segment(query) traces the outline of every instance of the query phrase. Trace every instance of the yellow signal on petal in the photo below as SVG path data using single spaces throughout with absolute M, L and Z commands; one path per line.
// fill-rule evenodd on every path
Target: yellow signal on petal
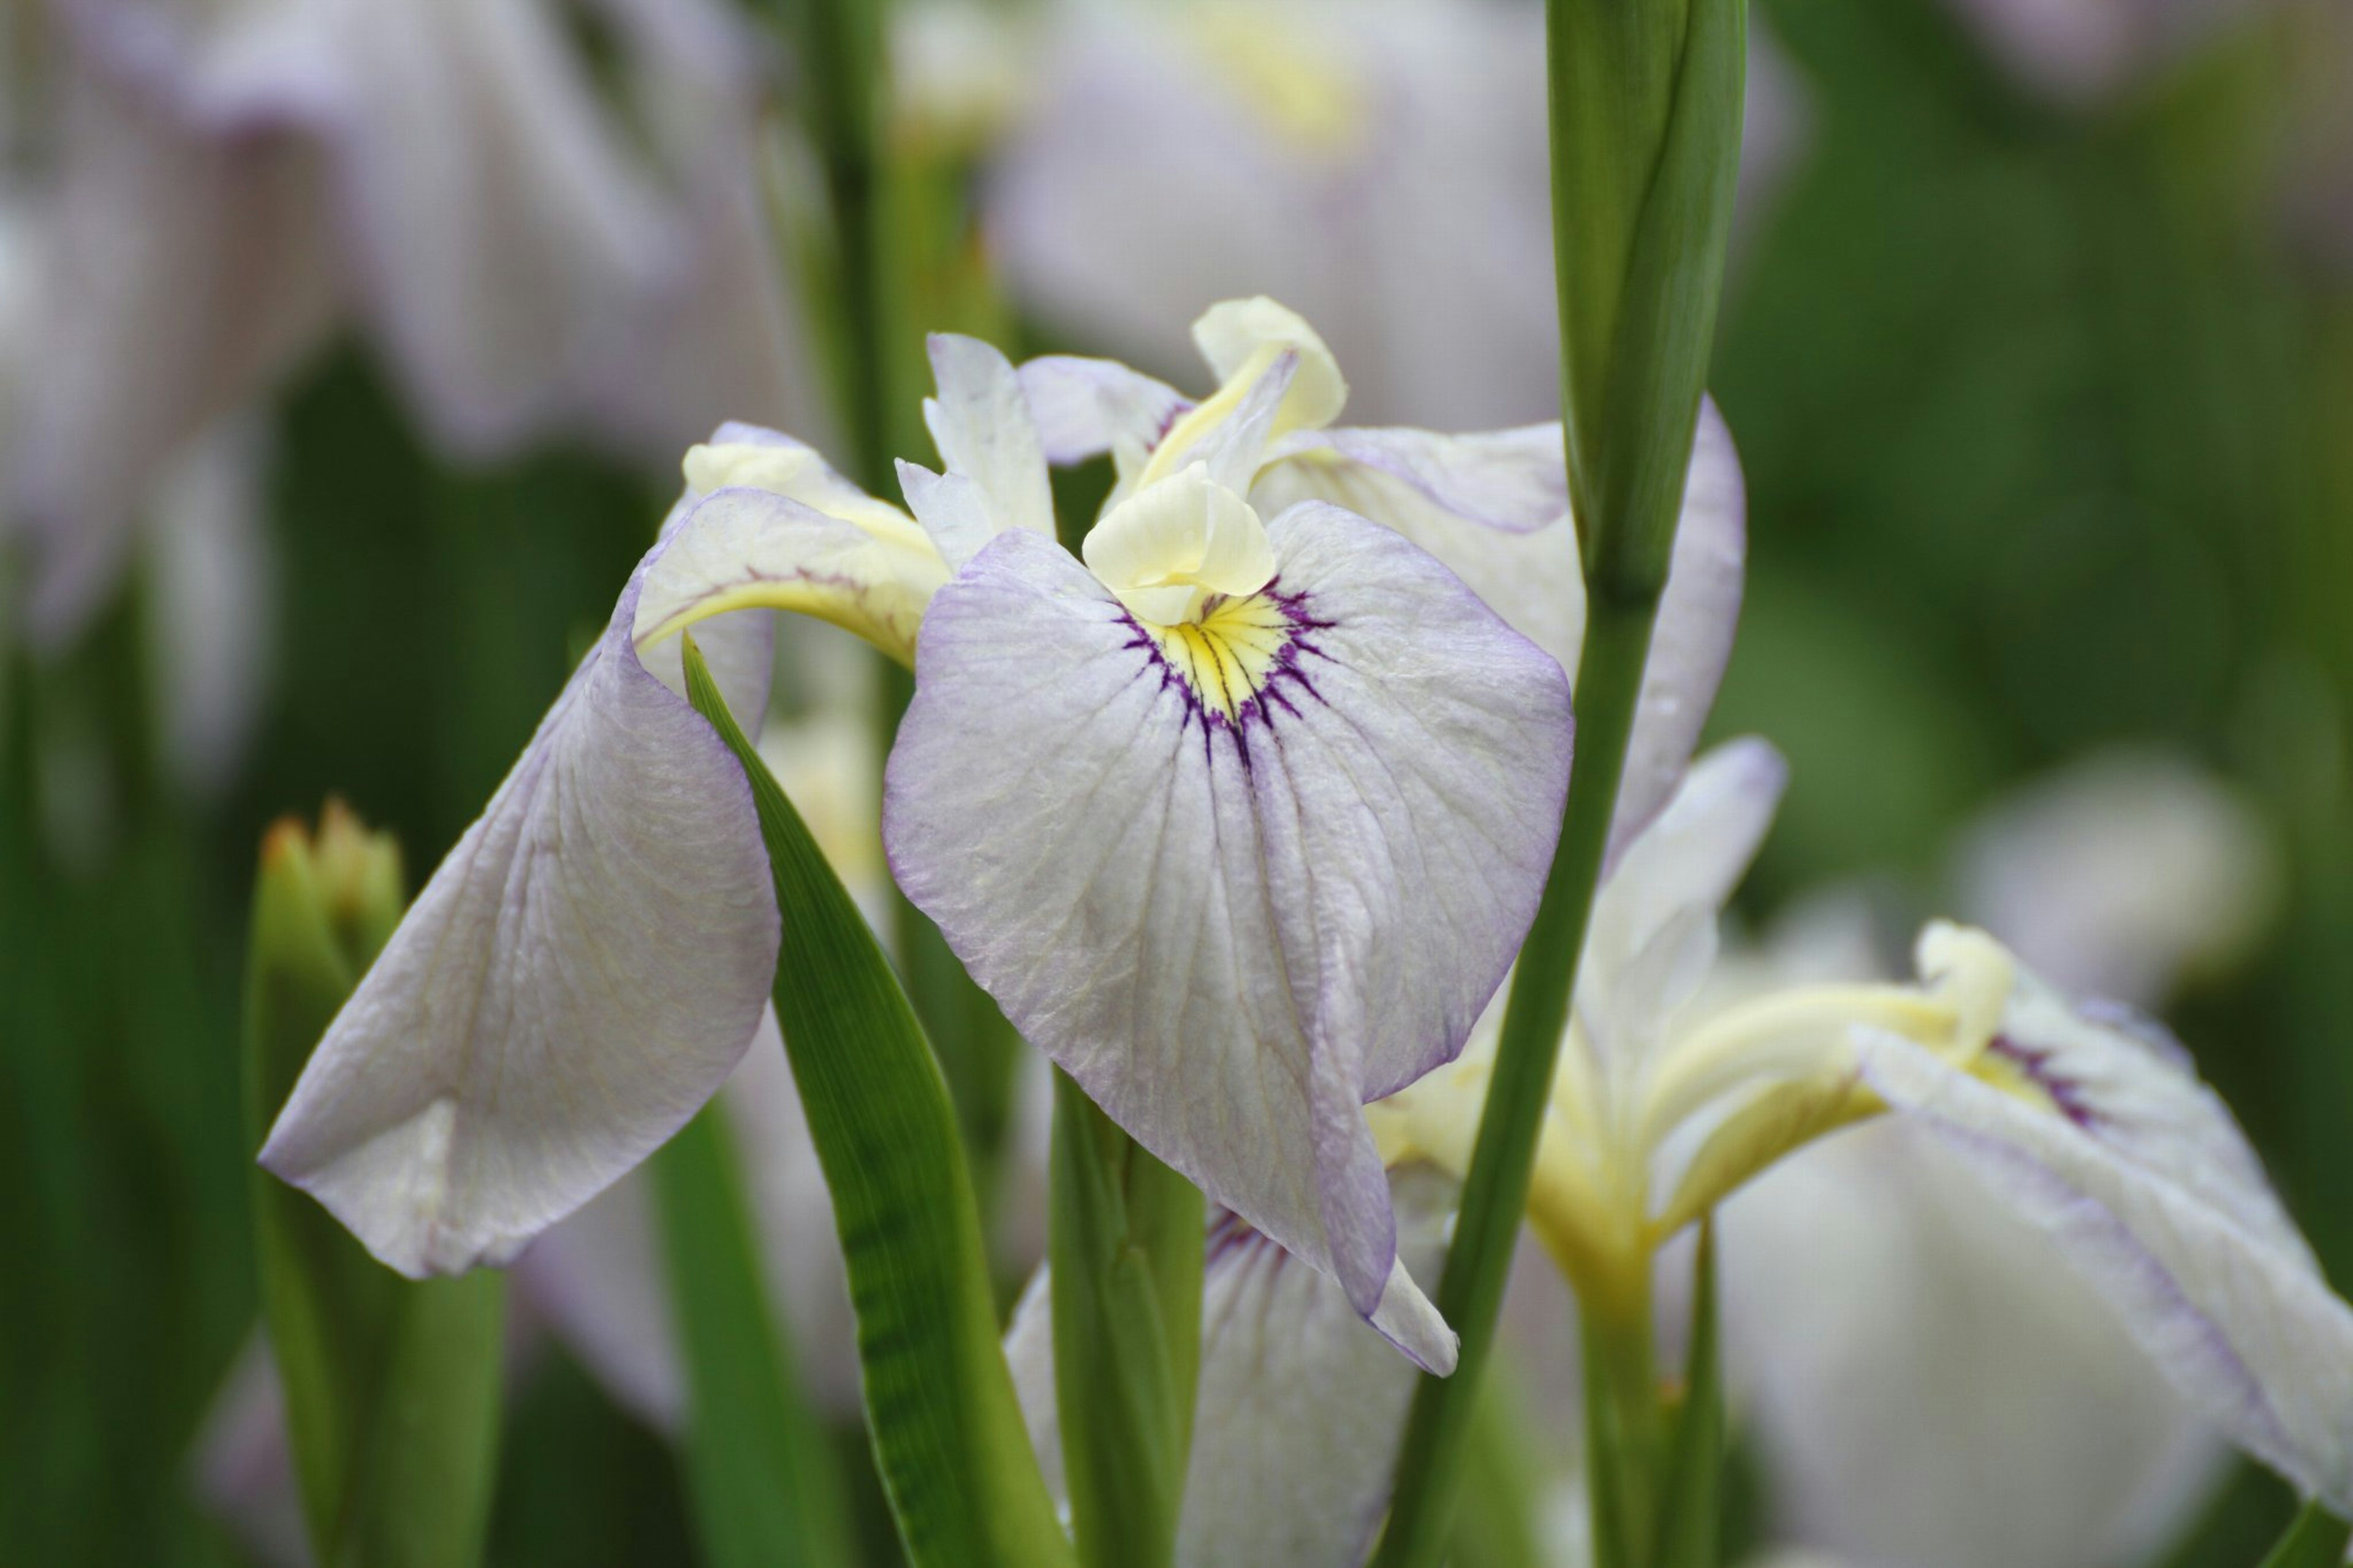
M 1243 708 L 1265 689 L 1293 636 L 1292 622 L 1281 605 L 1264 594 L 1215 601 L 1198 620 L 1150 627 L 1170 666 L 1185 679 L 1205 709 L 1236 722 Z

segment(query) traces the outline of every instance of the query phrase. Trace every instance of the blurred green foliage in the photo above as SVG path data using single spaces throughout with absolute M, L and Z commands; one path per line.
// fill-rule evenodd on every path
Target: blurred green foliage
M 1925 903 L 1955 828 L 1992 790 L 2105 739 L 2159 739 L 2199 755 L 2253 794 L 2280 837 L 2292 883 L 2274 940 L 2242 974 L 2187 999 L 2176 1023 L 2252 1131 L 2340 1285 L 2353 1280 L 2353 825 L 2345 773 L 2353 668 L 2353 281 L 2289 249 L 2279 215 L 2275 41 L 2258 29 L 2105 110 L 2062 114 L 2024 96 L 1988 64 L 1936 0 L 1758 0 L 1811 94 L 1811 143 L 1789 189 L 1736 245 L 1715 381 L 1751 485 L 1749 608 L 1716 729 L 1772 735 L 1795 764 L 1789 801 L 1746 897 L 1757 912 L 1827 877 L 1892 871 Z M 148 736 L 136 583 L 71 651 L 37 664 L 17 652 L 0 688 L 0 1563 L 228 1564 L 242 1559 L 190 1500 L 190 1451 L 201 1417 L 256 1313 L 237 1093 L 237 994 L 254 847 L 266 822 L 337 794 L 398 837 L 420 878 L 480 808 L 648 541 L 667 488 L 579 452 L 459 474 L 427 458 L 360 353 L 339 352 L 286 401 L 272 509 L 284 611 L 267 726 L 231 794 L 195 803 L 166 785 Z M 685 1563 L 691 1550 L 674 1459 L 556 1352 L 543 1351 L 515 1383 L 491 1556 L 500 1565 Z M 2278 1487 L 2251 1475 L 2223 1497 L 2182 1564 L 2257 1560 L 2288 1511 Z

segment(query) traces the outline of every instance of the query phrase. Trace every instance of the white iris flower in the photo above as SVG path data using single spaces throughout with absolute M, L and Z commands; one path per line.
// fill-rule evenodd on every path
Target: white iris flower
M 914 516 L 863 495 L 791 439 L 734 426 L 687 458 L 689 490 L 610 623 L 484 816 L 447 859 L 319 1049 L 263 1152 L 268 1165 L 320 1196 L 385 1261 L 414 1274 L 504 1260 L 659 1143 L 728 1077 L 759 1021 L 776 952 L 776 914 L 745 784 L 713 732 L 679 697 L 676 633 L 694 625 L 734 708 L 754 715 L 764 704 L 767 620 L 727 612 L 786 608 L 834 620 L 917 667 L 917 690 L 886 775 L 884 838 L 894 872 L 1017 1025 L 1152 1151 L 1342 1285 L 1347 1301 L 1426 1366 L 1451 1367 L 1453 1338 L 1398 1263 L 1387 1178 L 1361 1108 L 1454 1055 L 1500 980 L 1535 904 L 1556 835 L 1569 753 L 1565 671 L 1402 531 L 1442 515 L 1462 532 L 1541 531 L 1572 574 L 1575 539 L 1555 500 L 1535 522 L 1525 488 L 1539 446 L 1558 464 L 1559 431 L 1462 439 L 1378 432 L 1359 458 L 1315 426 L 1336 413 L 1345 386 L 1304 325 L 1263 300 L 1213 310 L 1202 334 L 1234 367 L 1218 395 L 1122 447 L 1138 460 L 1079 560 L 1054 542 L 1045 459 L 1069 442 L 1066 362 L 1025 378 L 982 343 L 935 340 L 940 395 L 925 409 L 947 471 L 902 470 Z M 1338 484 L 1407 466 L 1395 520 L 1308 499 L 1269 515 L 1257 481 L 1308 450 Z M 1087 364 L 1081 385 L 1148 390 Z

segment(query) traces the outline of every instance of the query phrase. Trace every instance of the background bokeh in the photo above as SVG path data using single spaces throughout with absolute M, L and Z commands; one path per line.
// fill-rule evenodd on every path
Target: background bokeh
M 1742 216 L 1714 380 L 1750 484 L 1750 597 L 1715 729 L 1770 735 L 1792 760 L 1794 786 L 1743 903 L 1757 921 L 1811 888 L 1859 879 L 1899 914 L 1943 908 L 1963 827 L 2004 790 L 2104 747 L 2160 748 L 2210 770 L 2252 808 L 2282 877 L 2253 947 L 2191 979 L 2170 1016 L 2248 1127 L 2336 1279 L 2353 1276 L 2353 59 L 2341 18 L 2226 5 L 2117 43 L 2016 25 L 2029 0 L 1756 0 L 1788 79 L 1778 184 Z M 624 447 L 559 436 L 486 463 L 446 458 L 365 333 L 342 329 L 273 394 L 256 520 L 269 563 L 261 602 L 215 611 L 262 629 L 259 705 L 248 740 L 202 779 L 173 763 L 167 572 L 195 570 L 149 549 L 62 641 L 15 624 L 0 683 L 0 1563 L 171 1565 L 244 1561 L 189 1484 L 197 1427 L 256 1317 L 236 1047 L 245 910 L 263 826 L 336 794 L 398 837 L 418 879 L 480 810 L 649 540 L 675 481 Z M 498 1564 L 689 1562 L 687 1515 L 670 1450 L 545 1344 L 516 1380 L 491 1555 Z M 2275 1484 L 2248 1474 L 2227 1488 L 2180 1562 L 2250 1563 L 2284 1508 Z M 1010 308 L 1008 348 L 1099 346 L 1032 309 Z M 63 45 L 12 9 L 24 72 Z M 987 55 L 969 39 L 927 70 Z

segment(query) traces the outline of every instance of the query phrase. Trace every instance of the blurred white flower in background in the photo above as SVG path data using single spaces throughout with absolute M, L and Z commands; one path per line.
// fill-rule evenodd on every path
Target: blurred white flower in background
M 1957 906 L 1964 918 L 1998 932 L 2037 968 L 2067 988 L 2147 1009 L 2162 1005 L 2176 984 L 2212 975 L 2245 957 L 2263 931 L 2280 889 L 2273 848 L 2254 811 L 2217 779 L 2184 758 L 2147 749 L 2098 752 L 2030 784 L 1990 806 L 1964 837 L 1955 871 Z
M 1727 1359 L 1766 1472 L 1777 1527 L 1791 1544 L 1861 1568 L 2096 1568 L 2141 1561 L 2185 1526 L 2219 1479 L 2226 1450 L 2143 1352 L 2114 1331 L 2114 1312 L 2072 1267 L 2063 1245 L 1984 1196 L 1953 1154 L 1905 1118 L 1886 1118 L 1824 1140 L 1769 1173 L 1725 1207 L 1721 1230 Z M 1960 907 L 2060 984 L 2148 1008 L 2162 1004 L 2183 977 L 2211 973 L 2251 950 L 2269 911 L 2277 867 L 2255 817 L 2225 786 L 2188 762 L 2154 750 L 2094 753 L 1995 802 L 1962 838 L 1954 876 Z M 1831 895 L 1791 911 L 1750 962 L 1772 981 L 1876 978 L 1886 972 L 1862 899 Z
M 1028 100 L 985 179 L 987 231 L 1013 298 L 1050 329 L 1160 374 L 1176 374 L 1192 357 L 1181 326 L 1217 298 L 1271 293 L 1314 320 L 1350 374 L 1352 412 L 1364 421 L 1466 429 L 1554 417 L 1559 404 L 1541 5 L 1463 0 L 1191 0 L 1174 5 L 1076 0 L 1054 12 Z M 1758 23 L 1753 22 L 1742 205 L 1754 207 L 1787 170 L 1803 135 L 1800 91 Z
M 54 0 L 55 36 L 43 87 L 58 110 L 47 145 L 21 174 L 36 307 L 11 323 L 10 357 L 34 383 L 20 391 L 8 500 L 36 543 L 31 632 L 44 641 L 69 636 L 123 562 L 131 526 L 165 467 L 227 412 L 271 389 L 348 319 L 381 351 L 421 430 L 453 457 L 486 458 L 566 430 L 665 455 L 723 413 L 810 423 L 798 349 L 760 208 L 756 134 L 762 56 L 733 10 L 712 0 L 603 0 L 575 12 L 550 0 L 300 0 L 281 5 Z

